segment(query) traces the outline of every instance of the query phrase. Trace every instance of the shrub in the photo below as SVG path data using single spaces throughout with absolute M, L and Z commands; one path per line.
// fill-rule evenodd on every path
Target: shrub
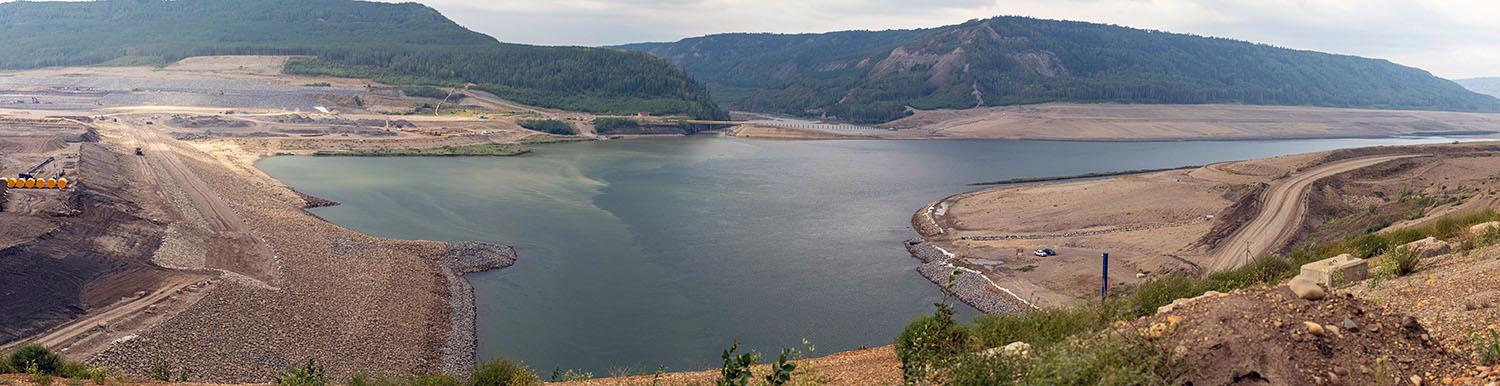
M 422 386 L 458 386 L 462 384 L 457 378 L 451 375 L 441 374 L 435 375 L 428 375 L 396 380 L 387 380 L 379 385 Z
M 164 362 L 158 362 L 153 364 L 150 371 L 152 380 L 164 382 L 171 382 L 170 366 Z
M 1170 354 L 1159 348 L 1157 344 L 1132 333 L 1119 333 L 1111 332 L 1087 339 L 1073 339 L 1042 352 L 1027 373 L 1026 384 L 1069 385 L 1132 385 L 1167 384 L 1166 377 L 1174 374 L 1180 365 Z
M 771 365 L 771 373 L 764 377 L 768 386 L 782 386 L 790 381 L 793 373 L 797 367 L 795 363 L 790 363 L 790 358 L 795 350 L 783 348 L 780 353 L 776 362 Z
M 1401 247 L 1389 251 L 1381 256 L 1379 265 L 1377 275 L 1383 277 L 1396 277 L 1405 276 L 1415 272 L 1419 265 L 1420 261 L 1420 255 L 1418 251 L 1413 248 L 1405 247 Z
M 550 376 L 549 381 L 554 382 L 562 382 L 586 380 L 594 378 L 593 373 L 575 369 L 562 370 L 561 368 L 555 368 Z
M 29 369 L 34 366 L 37 373 L 51 375 L 57 374 L 57 372 L 64 362 L 60 356 L 43 346 L 35 344 L 25 344 L 11 354 L 8 361 L 13 369 Z
M 729 349 L 725 350 L 722 355 L 723 365 L 721 368 L 720 375 L 715 381 L 715 386 L 747 386 L 752 377 L 751 368 L 758 361 L 759 356 L 753 353 L 745 353 L 735 354 L 739 346 L 739 341 L 734 341 Z
M 1477 332 L 1472 334 L 1469 340 L 1470 346 L 1478 361 L 1482 365 L 1489 366 L 1500 365 L 1500 332 L 1493 328 L 1486 331 L 1489 333 Z
M 537 375 L 525 365 L 502 358 L 497 358 L 486 363 L 476 369 L 469 382 L 473 386 L 502 386 L 537 385 L 541 383 Z
M 971 349 L 973 336 L 967 327 L 957 324 L 953 307 L 945 303 L 936 303 L 937 310 L 931 315 L 922 316 L 907 325 L 895 341 L 895 351 L 902 363 L 903 377 L 908 383 L 920 382 L 926 380 L 932 371 L 949 367 L 965 352 Z
M 310 359 L 301 367 L 295 367 L 289 368 L 274 378 L 274 384 L 278 385 L 297 386 L 326 386 L 327 384 L 325 368 L 317 363 L 314 359 Z
M 947 374 L 947 383 L 953 385 L 1011 385 L 1018 384 L 1018 377 L 1024 374 L 1025 367 L 1030 364 L 1030 360 L 1013 356 L 999 355 L 966 354 L 958 362 Z
M 1482 248 L 1497 244 L 1500 244 L 1500 228 L 1491 228 L 1484 233 L 1474 238 L 1473 245 L 1474 248 Z
M 105 384 L 107 377 L 107 369 L 100 367 L 87 369 L 84 377 L 92 381 L 96 384 L 101 385 Z
M 66 378 L 89 378 L 88 368 L 80 362 L 63 359 L 57 370 L 53 375 L 57 375 Z
M 556 135 L 574 135 L 578 132 L 567 123 L 559 120 L 551 119 L 535 119 L 531 120 L 521 120 L 517 123 L 524 128 Z
M 16 368 L 10 363 L 9 357 L 10 356 L 0 352 L 0 374 L 16 373 L 21 370 Z

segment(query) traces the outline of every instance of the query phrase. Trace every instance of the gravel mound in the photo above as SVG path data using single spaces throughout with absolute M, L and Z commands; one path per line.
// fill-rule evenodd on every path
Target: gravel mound
M 447 279 L 449 292 L 449 302 L 451 309 L 451 332 L 442 353 L 442 371 L 467 377 L 476 363 L 477 338 L 476 333 L 476 311 L 472 285 L 462 275 L 512 266 L 518 257 L 513 247 L 482 242 L 466 241 L 447 243 L 447 255 L 439 262 L 443 276 Z
M 925 263 L 916 269 L 921 275 L 939 286 L 947 286 L 951 277 L 953 281 L 951 289 L 954 297 L 987 314 L 1003 314 L 1020 313 L 1027 307 L 1012 295 L 1002 292 L 978 272 L 956 267 L 947 261 L 952 257 L 936 246 L 914 240 L 907 243 L 907 249 L 912 256 Z M 965 271 L 953 279 L 952 272 L 958 270 Z

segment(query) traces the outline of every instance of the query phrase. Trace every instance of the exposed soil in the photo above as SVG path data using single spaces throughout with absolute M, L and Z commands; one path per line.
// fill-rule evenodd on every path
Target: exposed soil
M 1172 105 L 1047 103 L 1049 104 L 955 110 L 918 111 L 915 115 L 885 124 L 901 128 L 901 132 L 920 132 L 943 138 L 1102 140 L 1173 140 L 1374 137 L 1443 132 L 1493 132 L 1500 124 L 1500 114 L 1489 114 L 1419 111 L 1346 109 L 1313 107 L 1236 105 Z
M 137 208 L 117 195 L 112 184 L 128 181 L 130 175 L 121 158 L 101 146 L 89 144 L 82 148 L 80 163 L 84 171 L 81 178 L 92 182 L 78 184 L 67 205 L 71 211 L 56 220 L 59 226 L 33 240 L 0 250 L 0 291 L 9 300 L 0 304 L 0 343 L 6 343 L 38 333 L 84 315 L 92 308 L 101 307 L 141 291 L 152 290 L 160 283 L 173 280 L 180 274 L 154 265 L 150 259 L 161 243 L 164 225 L 131 214 Z
M 1342 384 L 1349 385 L 1404 384 L 1413 374 L 1433 383 L 1444 377 L 1460 377 L 1469 369 L 1463 357 L 1445 350 L 1415 318 L 1347 295 L 1335 296 L 1319 301 L 1302 300 L 1284 286 L 1237 291 L 1228 295 L 1198 301 L 1134 322 L 1136 328 L 1148 329 L 1154 324 L 1177 325 L 1163 337 L 1164 347 L 1172 349 L 1186 363 L 1187 371 L 1177 381 L 1186 384 L 1211 385 L 1293 385 Z M 1314 323 L 1318 326 L 1310 329 L 1306 323 Z
M 1202 273 L 1243 264 L 1247 257 L 1279 252 L 1302 240 L 1331 240 L 1354 232 L 1402 224 L 1403 218 L 1432 218 L 1437 215 L 1500 205 L 1500 146 L 1489 142 L 1468 144 L 1362 148 L 1208 165 L 1197 169 L 1166 171 L 1090 180 L 999 187 L 956 195 L 924 207 L 913 216 L 913 225 L 925 240 L 959 256 L 953 263 L 978 270 L 1004 288 L 1044 307 L 1069 303 L 1098 293 L 1100 253 L 1110 252 L 1111 286 L 1126 285 L 1171 272 Z M 1032 249 L 1053 248 L 1058 256 L 1035 257 Z

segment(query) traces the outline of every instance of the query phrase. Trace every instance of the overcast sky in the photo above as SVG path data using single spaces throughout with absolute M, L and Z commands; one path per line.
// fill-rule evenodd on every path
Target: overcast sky
M 1388 59 L 1401 64 L 1423 68 L 1445 78 L 1500 76 L 1500 0 L 1306 0 L 745 0 L 417 0 L 438 9 L 464 26 L 510 42 L 552 45 L 604 45 L 648 41 L 667 41 L 722 32 L 822 32 L 853 29 L 921 28 L 960 23 L 969 19 L 1008 15 L 1087 21 L 1239 39 L 1281 46 Z

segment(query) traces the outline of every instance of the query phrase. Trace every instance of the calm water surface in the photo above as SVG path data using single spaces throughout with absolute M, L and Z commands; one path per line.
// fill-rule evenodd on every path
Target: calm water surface
M 545 375 L 555 368 L 585 370 L 601 376 L 620 368 L 650 372 L 662 364 L 673 371 L 716 367 L 720 351 L 736 339 L 761 352 L 772 353 L 780 347 L 800 347 L 803 337 L 817 345 L 816 355 L 889 343 L 908 319 L 931 309 L 941 294 L 913 270 L 919 264 L 905 253 L 900 242 L 914 236 L 908 218 L 922 204 L 973 188 L 969 183 L 1013 178 L 1179 166 L 1348 147 L 1447 141 L 1443 139 L 1350 139 L 1279 141 L 1106 143 L 1014 141 L 762 141 L 696 135 L 684 138 L 611 141 L 539 146 L 532 155 L 508 158 L 439 158 L 273 157 L 258 163 L 261 169 L 305 192 L 341 202 L 341 206 L 317 209 L 317 215 L 352 229 L 389 238 L 486 241 L 516 245 L 522 259 L 512 268 L 469 276 L 476 287 L 480 356 L 521 359 Z

